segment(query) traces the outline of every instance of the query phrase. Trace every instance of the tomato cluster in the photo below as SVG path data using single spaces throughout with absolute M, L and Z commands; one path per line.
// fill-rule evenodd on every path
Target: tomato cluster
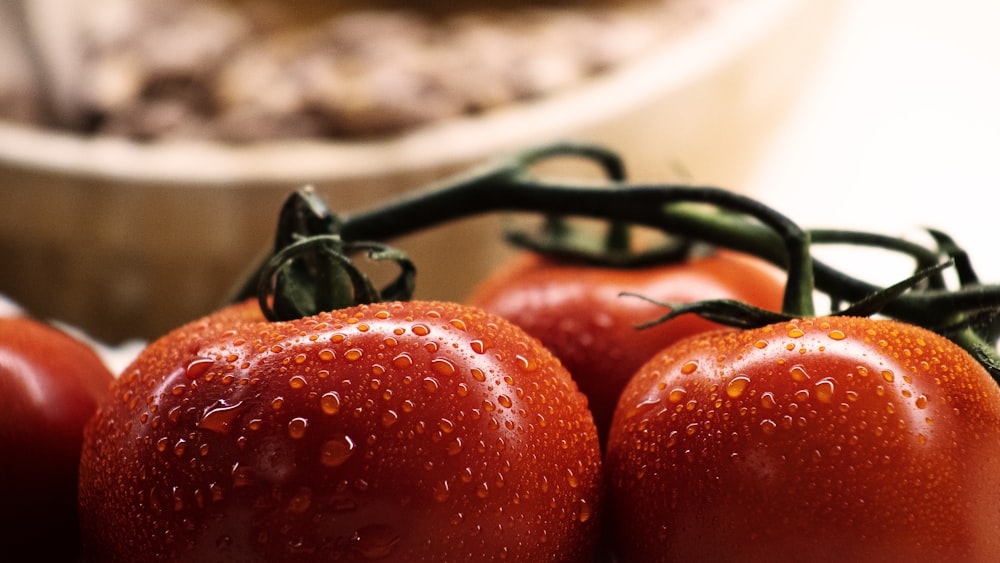
M 519 167 L 472 179 L 473 193 L 439 191 L 346 222 L 324 214 L 314 200 L 291 201 L 283 211 L 274 251 L 245 285 L 257 299 L 241 292 L 229 305 L 163 335 L 113 379 L 88 347 L 31 319 L 0 320 L 0 376 L 4 495 L 13 505 L 2 528 L 5 552 L 66 559 L 83 552 L 87 561 L 580 561 L 993 561 L 1000 558 L 1000 367 L 993 350 L 1000 290 L 979 283 L 962 251 L 940 232 L 937 250 L 890 242 L 886 246 L 918 256 L 921 272 L 897 286 L 877 289 L 810 260 L 807 236 L 757 203 L 708 189 L 628 187 L 573 192 L 518 179 Z M 351 242 L 381 227 L 385 236 L 482 210 L 479 205 L 581 213 L 647 225 L 667 218 L 702 240 L 697 252 L 656 262 L 530 254 L 498 270 L 463 303 L 410 300 L 413 269 L 405 258 L 381 244 Z M 398 262 L 402 275 L 380 291 L 354 267 L 350 251 Z M 753 222 L 671 205 L 689 199 L 751 213 Z M 854 306 L 825 315 L 813 314 L 811 296 L 816 288 Z M 521 204 L 480 197 L 484 186 L 498 186 Z M 954 264 L 962 289 L 951 291 L 937 274 Z M 448 196 L 465 208 L 441 210 Z

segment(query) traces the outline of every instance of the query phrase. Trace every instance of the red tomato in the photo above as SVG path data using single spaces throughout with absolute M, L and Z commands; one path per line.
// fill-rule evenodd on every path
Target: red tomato
M 96 409 L 97 401 L 106 395 L 114 377 L 91 348 L 60 330 L 27 317 L 0 318 L 0 497 L 4 500 L 0 524 L 0 554 L 24 556 L 28 560 L 69 560 L 80 552 L 77 514 L 77 476 L 84 424 Z
M 645 330 L 637 330 L 635 326 L 660 318 L 666 311 L 662 306 L 633 297 L 620 296 L 620 292 L 633 292 L 656 300 L 682 303 L 715 298 L 734 299 L 772 310 L 780 310 L 783 291 L 783 280 L 778 270 L 756 259 L 726 251 L 721 251 L 712 255 L 693 259 L 684 263 L 636 269 L 616 269 L 564 264 L 529 254 L 484 282 L 469 299 L 470 303 L 506 318 L 537 338 L 562 361 L 588 399 L 603 443 L 612 418 L 619 394 L 631 377 L 644 362 L 668 345 L 686 336 L 720 327 L 695 315 L 685 315 Z
M 606 456 L 612 526 L 621 562 L 680 561 L 1000 561 L 1000 391 L 986 370 L 961 348 L 933 332 L 896 321 L 833 317 L 797 321 L 746 331 L 723 331 L 692 337 L 664 351 L 644 366 L 624 390 L 612 427 Z
M 249 303 L 234 307 L 181 328 L 150 345 L 125 372 L 87 429 L 81 467 L 81 516 L 88 555 L 95 561 L 195 560 L 200 561 L 483 561 L 487 560 L 586 561 L 596 547 L 601 481 L 599 442 L 586 401 L 562 366 L 536 341 L 506 321 L 470 307 L 448 303 L 412 302 L 359 306 L 289 322 L 267 323 Z

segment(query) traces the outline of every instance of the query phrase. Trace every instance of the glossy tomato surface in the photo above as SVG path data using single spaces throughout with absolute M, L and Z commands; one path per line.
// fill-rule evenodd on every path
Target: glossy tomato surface
M 783 290 L 783 278 L 778 270 L 755 259 L 725 250 L 682 263 L 637 269 L 616 269 L 560 263 L 534 255 L 526 255 L 484 282 L 469 298 L 468 302 L 506 318 L 542 341 L 564 364 L 588 398 L 603 442 L 612 418 L 619 394 L 636 370 L 648 359 L 671 343 L 690 335 L 718 328 L 716 324 L 694 315 L 684 315 L 651 328 L 638 330 L 634 327 L 663 316 L 669 309 L 635 297 L 621 296 L 622 292 L 636 293 L 656 300 L 683 303 L 707 299 L 730 298 L 772 310 L 780 310 Z
M 239 305 L 179 329 L 151 345 L 122 376 L 88 428 L 81 466 L 81 508 L 85 542 L 94 561 L 190 560 L 195 561 L 587 561 L 595 548 L 601 485 L 600 447 L 586 401 L 562 366 L 533 339 L 508 322 L 474 308 L 448 303 L 411 302 L 361 306 L 289 322 L 265 323 L 251 304 Z
M 820 318 L 744 331 L 728 331 L 693 337 L 663 352 L 643 367 L 624 391 L 612 426 L 606 461 L 616 547 L 621 561 L 1000 561 L 1000 390 L 982 366 L 952 342 L 925 330 L 893 321 L 852 318 Z
M 77 514 L 77 472 L 84 424 L 95 411 L 99 400 L 108 394 L 113 376 L 92 349 L 59 329 L 32 318 L 22 317 L 0 318 L 0 496 L 3 500 L 0 516 L 0 554 L 34 560 L 69 560 L 80 552 Z

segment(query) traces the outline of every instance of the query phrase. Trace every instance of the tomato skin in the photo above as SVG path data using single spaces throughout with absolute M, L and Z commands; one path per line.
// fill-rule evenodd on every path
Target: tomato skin
M 601 488 L 600 449 L 585 399 L 553 356 L 512 324 L 473 308 L 447 303 L 410 302 L 360 306 L 291 322 L 267 323 L 261 319 L 245 320 L 251 305 L 235 307 L 182 328 L 153 343 L 121 377 L 112 397 L 88 426 L 81 466 L 81 510 L 88 555 L 99 561 L 172 560 L 253 561 L 454 561 L 477 560 L 587 561 L 596 545 Z
M 783 279 L 777 269 L 750 257 L 726 251 L 718 252 L 682 263 L 636 269 L 616 269 L 560 263 L 532 254 L 522 257 L 487 280 L 473 292 L 467 302 L 506 318 L 537 338 L 562 361 L 588 399 L 603 443 L 606 437 L 620 392 L 642 364 L 669 344 L 690 335 L 718 328 L 716 324 L 695 315 L 685 315 L 648 329 L 636 330 L 636 326 L 656 319 L 668 312 L 663 306 L 634 297 L 620 296 L 620 292 L 633 292 L 656 300 L 682 303 L 714 298 L 730 298 L 772 310 L 780 310 L 783 291 Z
M 894 321 L 851 318 L 818 318 L 744 331 L 722 331 L 690 338 L 664 351 L 641 368 L 622 395 L 611 431 L 606 460 L 610 520 L 620 561 L 1000 561 L 1000 390 L 983 367 L 954 343 L 923 329 Z
M 78 555 L 80 549 L 77 515 L 77 473 L 84 424 L 96 409 L 98 400 L 108 394 L 114 376 L 90 347 L 57 328 L 26 316 L 0 318 L 0 496 L 3 500 L 3 513 L 0 517 L 0 553 L 22 555 L 33 560 L 67 560 Z

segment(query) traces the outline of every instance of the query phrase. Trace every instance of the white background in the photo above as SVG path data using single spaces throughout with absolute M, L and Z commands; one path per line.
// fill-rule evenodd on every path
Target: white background
M 910 236 L 924 225 L 947 231 L 970 251 L 983 281 L 1000 282 L 1000 204 L 997 197 L 1000 186 L 1000 3 L 993 0 L 846 0 L 818 69 L 797 106 L 793 108 L 751 179 L 750 192 L 807 227 L 848 227 Z M 872 272 L 868 279 L 877 280 L 884 264 L 880 258 L 867 258 L 850 253 L 851 272 Z

